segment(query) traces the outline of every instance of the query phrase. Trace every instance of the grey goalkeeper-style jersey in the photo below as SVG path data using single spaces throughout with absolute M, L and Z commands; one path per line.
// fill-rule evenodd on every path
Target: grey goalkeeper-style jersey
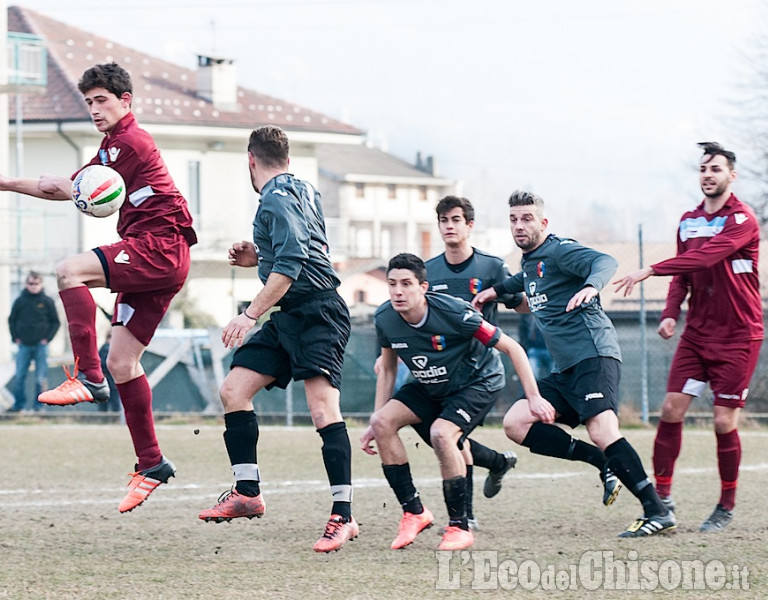
M 471 258 L 458 265 L 451 265 L 446 261 L 445 252 L 425 262 L 430 291 L 444 293 L 471 302 L 480 291 L 490 288 L 512 275 L 503 259 L 473 248 L 473 254 Z M 497 302 L 490 302 L 483 305 L 482 313 L 485 320 L 493 324 L 497 324 Z M 516 308 L 524 299 L 523 294 L 501 295 L 499 300 L 509 308 Z
M 554 236 L 550 234 L 540 246 L 531 252 L 523 254 L 521 262 L 522 270 L 493 288 L 498 292 L 512 293 L 525 291 L 530 308 L 543 334 L 546 344 L 555 362 L 555 371 L 564 371 L 585 359 L 600 356 L 621 360 L 618 338 L 613 325 L 603 309 L 598 295 L 587 303 L 569 312 L 564 311 L 574 293 L 589 285 L 600 291 L 609 282 L 617 267 L 617 262 L 613 257 L 584 246 L 573 240 Z
M 444 398 L 457 391 L 471 387 L 489 392 L 502 389 L 505 383 L 500 354 L 492 349 L 501 337 L 501 330 L 484 320 L 481 314 L 465 301 L 443 294 L 427 292 L 426 297 L 428 305 L 426 319 L 421 323 L 414 326 L 405 321 L 388 301 L 379 307 L 373 317 L 380 347 L 393 349 L 410 370 L 417 382 L 425 386 L 427 393 L 436 399 Z
M 253 239 L 259 255 L 258 274 L 263 283 L 273 271 L 291 278 L 294 282 L 278 304 L 284 305 L 315 292 L 335 289 L 340 282 L 330 260 L 320 195 L 311 185 L 286 173 L 273 178 L 262 188 L 260 203 L 253 222 Z

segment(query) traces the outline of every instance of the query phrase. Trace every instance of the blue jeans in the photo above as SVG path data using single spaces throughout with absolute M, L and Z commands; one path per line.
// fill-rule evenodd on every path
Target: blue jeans
M 31 361 L 35 361 L 35 407 L 36 411 L 40 407 L 36 401 L 38 395 L 47 388 L 47 376 L 48 368 L 47 359 L 48 355 L 47 350 L 48 346 L 43 344 L 28 345 L 19 344 L 16 359 L 16 366 L 14 388 L 14 396 L 15 400 L 13 410 L 21 410 L 25 408 L 27 403 L 26 390 L 26 381 Z

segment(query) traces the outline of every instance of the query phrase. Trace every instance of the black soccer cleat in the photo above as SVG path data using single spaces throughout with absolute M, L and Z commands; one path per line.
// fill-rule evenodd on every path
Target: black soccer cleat
M 722 505 L 718 504 L 711 515 L 703 522 L 699 529 L 700 532 L 709 533 L 721 532 L 726 528 L 733 518 L 733 511 L 726 510 Z
M 502 481 L 505 475 L 510 469 L 514 468 L 518 460 L 517 455 L 512 451 L 507 451 L 503 453 L 504 461 L 504 465 L 502 469 L 498 471 L 489 471 L 484 483 L 483 489 L 483 493 L 486 498 L 491 498 L 498 494 L 502 487 Z
M 602 501 L 605 506 L 609 506 L 614 503 L 622 487 L 622 485 L 618 478 L 611 470 L 608 466 L 605 466 L 600 474 L 601 480 L 603 484 L 603 497 Z
M 617 537 L 624 538 L 633 538 L 646 537 L 674 531 L 677 527 L 675 516 L 671 511 L 666 515 L 656 515 L 648 517 L 644 516 L 633 523 L 623 532 Z

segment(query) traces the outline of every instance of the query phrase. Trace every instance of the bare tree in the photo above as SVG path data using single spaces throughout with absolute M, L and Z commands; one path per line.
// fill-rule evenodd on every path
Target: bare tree
M 750 75 L 748 81 L 742 88 L 743 98 L 735 103 L 739 115 L 728 119 L 729 124 L 743 141 L 743 148 L 738 148 L 739 163 L 738 167 L 744 177 L 752 182 L 748 200 L 765 230 L 768 223 L 768 35 L 768 2 L 763 2 L 761 24 L 745 55 L 745 62 Z

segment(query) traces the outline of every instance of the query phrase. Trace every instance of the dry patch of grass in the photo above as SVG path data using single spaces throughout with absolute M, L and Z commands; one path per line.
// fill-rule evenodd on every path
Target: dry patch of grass
M 267 509 L 264 519 L 217 524 L 199 522 L 197 512 L 215 503 L 219 493 L 231 486 L 231 475 L 219 425 L 199 424 L 160 425 L 158 432 L 164 452 L 176 462 L 179 474 L 134 512 L 122 515 L 116 511 L 134 458 L 127 432 L 123 425 L 29 425 L 0 427 L 3 476 L 0 492 L 0 598 L 83 599 L 184 599 L 307 598 L 313 596 L 390 599 L 491 597 L 518 598 L 588 598 L 585 588 L 567 590 L 472 590 L 482 579 L 470 555 L 456 555 L 450 565 L 452 577 L 459 577 L 460 590 L 439 590 L 438 526 L 423 533 L 409 549 L 389 551 L 401 512 L 381 473 L 379 461 L 357 450 L 361 428 L 351 429 L 354 463 L 355 515 L 361 526 L 360 538 L 331 555 L 317 555 L 310 549 L 322 531 L 330 506 L 317 433 L 311 428 L 263 428 L 258 452 Z M 631 556 L 653 561 L 714 560 L 749 568 L 749 591 L 632 591 L 596 590 L 592 598 L 658 597 L 693 598 L 763 598 L 767 596 L 768 550 L 764 541 L 768 530 L 763 490 L 768 486 L 768 432 L 757 428 L 743 433 L 744 455 L 736 517 L 726 533 L 704 536 L 696 530 L 717 502 L 719 488 L 712 432 L 687 429 L 674 490 L 680 524 L 676 534 L 643 540 L 620 540 L 615 536 L 640 514 L 638 502 L 624 489 L 613 507 L 603 508 L 598 473 L 586 465 L 534 456 L 508 441 L 499 428 L 483 428 L 475 437 L 500 450 L 514 448 L 521 458 L 517 468 L 506 479 L 501 493 L 491 501 L 482 496 L 483 471 L 476 469 L 475 507 L 481 528 L 473 550 L 494 552 L 499 561 L 532 561 L 542 569 L 569 571 L 589 552 L 611 552 L 619 561 Z M 441 524 L 447 521 L 437 466 L 432 451 L 406 432 L 413 471 L 422 496 Z M 654 430 L 641 429 L 626 432 L 649 468 Z

